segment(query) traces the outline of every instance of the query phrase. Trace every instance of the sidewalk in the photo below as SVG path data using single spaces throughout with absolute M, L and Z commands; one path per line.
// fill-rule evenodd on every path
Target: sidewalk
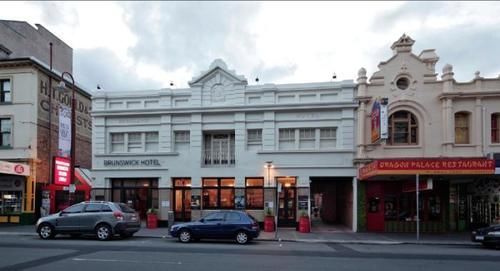
M 465 245 L 474 246 L 479 244 L 470 241 L 470 233 L 464 233 L 428 234 L 421 234 L 418 242 L 414 233 L 409 234 L 405 233 L 371 233 L 363 232 L 335 231 L 314 230 L 310 233 L 301 233 L 292 228 L 278 228 L 278 237 L 276 240 L 274 232 L 262 232 L 257 240 L 266 241 L 302 242 L 315 243 L 328 243 L 351 244 L 376 244 L 385 245 L 408 244 L 454 245 Z M 36 236 L 35 225 L 0 225 L 0 239 L 2 235 L 13 235 Z M 158 238 L 173 238 L 168 235 L 168 228 L 163 228 L 149 229 L 144 227 L 133 236 L 139 237 Z

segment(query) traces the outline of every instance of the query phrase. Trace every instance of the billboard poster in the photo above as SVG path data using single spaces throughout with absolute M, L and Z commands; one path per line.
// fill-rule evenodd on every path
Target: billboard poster
M 381 139 L 380 121 L 381 117 L 380 113 L 380 104 L 378 100 L 374 100 L 371 113 L 371 142 L 374 143 Z
M 53 173 L 54 180 L 54 184 L 59 185 L 67 186 L 71 184 L 71 172 L 70 174 L 71 163 L 70 159 L 63 157 L 54 157 L 54 175 Z
M 71 112 L 70 108 L 66 106 L 61 104 L 59 107 L 59 126 L 58 155 L 64 157 L 70 157 L 71 147 Z

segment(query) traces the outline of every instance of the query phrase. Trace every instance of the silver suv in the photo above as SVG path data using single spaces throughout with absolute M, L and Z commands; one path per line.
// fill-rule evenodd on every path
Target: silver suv
M 90 233 L 95 233 L 99 240 L 110 240 L 114 234 L 120 234 L 121 237 L 126 238 L 131 236 L 140 229 L 141 222 L 138 215 L 135 210 L 122 203 L 107 202 L 101 201 L 88 201 L 76 204 L 69 207 L 60 212 L 41 218 L 37 221 L 36 228 L 41 239 L 49 239 L 60 233 L 69 234 L 73 236 Z

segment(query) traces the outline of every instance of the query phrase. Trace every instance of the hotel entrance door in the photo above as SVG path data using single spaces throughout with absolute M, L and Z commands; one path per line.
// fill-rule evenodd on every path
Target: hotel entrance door
M 174 217 L 175 221 L 191 221 L 191 179 L 173 179 L 174 187 Z
M 296 227 L 296 177 L 277 177 L 278 186 L 282 188 L 279 192 L 279 198 L 278 205 L 279 203 L 278 218 L 278 226 L 283 227 Z

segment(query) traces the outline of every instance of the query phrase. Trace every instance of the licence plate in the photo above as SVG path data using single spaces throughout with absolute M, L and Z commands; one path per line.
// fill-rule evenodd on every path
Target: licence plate
M 131 221 L 137 221 L 137 217 L 133 216 L 131 219 Z
M 477 236 L 476 235 L 475 240 L 484 240 L 484 236 Z

